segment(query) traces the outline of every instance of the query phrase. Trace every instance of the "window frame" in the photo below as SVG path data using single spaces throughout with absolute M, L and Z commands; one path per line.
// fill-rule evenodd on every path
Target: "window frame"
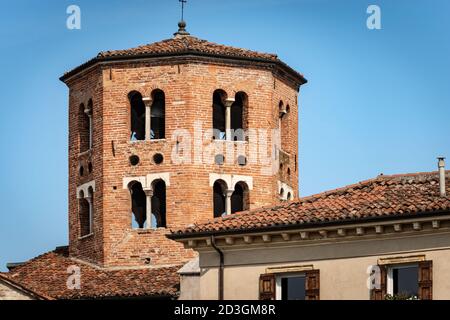
M 389 295 L 393 296 L 395 295 L 394 290 L 394 277 L 393 273 L 394 269 L 403 269 L 412 267 L 416 267 L 417 269 L 417 279 L 418 291 L 416 296 L 420 295 L 419 294 L 419 290 L 420 290 L 419 286 L 420 278 L 419 280 L 420 266 L 418 262 L 416 263 L 395 264 L 387 265 L 386 276 L 386 294 Z
M 285 278 L 292 278 L 303 277 L 305 281 L 305 285 L 304 289 L 305 293 L 305 299 L 303 300 L 307 300 L 306 287 L 307 276 L 305 272 L 292 272 L 288 273 L 284 273 L 276 274 L 275 279 L 275 300 L 282 300 L 282 279 Z

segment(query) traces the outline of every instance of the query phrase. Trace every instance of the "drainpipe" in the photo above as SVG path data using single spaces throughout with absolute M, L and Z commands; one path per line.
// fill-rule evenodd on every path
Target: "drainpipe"
M 439 176 L 440 194 L 443 198 L 444 197 L 446 196 L 445 173 L 445 158 L 443 157 L 439 157 L 438 160 Z
M 219 300 L 224 300 L 224 255 L 222 251 L 216 246 L 214 234 L 211 237 L 211 244 L 214 249 L 218 252 L 220 260 L 219 271 L 218 288 L 218 292 Z

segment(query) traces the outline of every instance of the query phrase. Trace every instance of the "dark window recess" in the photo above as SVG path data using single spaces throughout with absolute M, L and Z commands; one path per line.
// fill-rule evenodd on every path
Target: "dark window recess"
M 80 166 L 79 171 L 79 175 L 82 176 L 84 175 L 84 167 L 82 166 Z
M 139 164 L 140 160 L 139 156 L 135 155 L 131 155 L 129 158 L 129 161 L 132 166 L 135 166 Z
M 239 165 L 241 166 L 245 166 L 247 163 L 247 158 L 245 156 L 241 155 L 239 156 L 238 156 L 237 160 Z
M 306 296 L 305 276 L 300 276 L 296 277 L 286 277 L 281 279 L 281 300 L 305 300 Z
M 231 127 L 233 134 L 232 141 L 244 141 L 244 120 L 243 122 L 244 116 L 244 107 L 246 96 L 244 92 L 238 92 L 235 97 L 235 101 L 231 107 Z
M 144 191 L 143 191 L 141 183 L 136 182 L 130 187 L 132 202 L 132 225 L 133 229 L 144 228 L 145 223 L 146 219 L 146 196 Z
M 393 287 L 393 294 L 402 296 L 407 297 L 418 296 L 419 287 L 418 284 L 419 281 L 418 276 L 419 273 L 418 266 L 410 266 L 406 267 L 395 267 L 392 269 Z
M 235 184 L 235 189 L 231 197 L 231 213 L 234 213 L 242 211 L 250 209 L 249 208 L 249 195 L 248 188 L 246 184 L 242 182 Z
M 213 95 L 213 119 L 214 139 L 221 140 L 225 140 L 225 106 L 223 101 L 225 94 L 222 90 L 216 90 Z
M 145 105 L 142 99 L 142 95 L 138 92 L 130 92 L 129 97 L 131 108 L 131 138 L 130 136 L 131 141 L 141 140 L 145 140 Z
M 216 155 L 215 158 L 215 164 L 219 165 L 223 165 L 225 160 L 224 155 L 220 154 L 218 155 Z
M 91 162 L 89 162 L 88 165 L 88 169 L 89 173 L 92 173 L 93 169 L 93 166 Z
M 165 95 L 163 91 L 159 90 L 155 90 L 152 95 L 153 97 L 153 103 L 151 107 L 151 139 L 165 139 Z
M 213 193 L 214 193 L 213 197 L 214 211 L 214 217 L 220 217 L 224 215 L 225 213 L 225 189 L 223 184 L 222 184 L 218 181 L 216 181 L 213 186 Z
M 89 124 L 89 117 L 86 113 L 84 104 L 79 105 L 78 122 L 79 144 L 79 152 L 81 153 L 86 151 L 89 150 L 89 134 L 90 136 L 89 129 L 90 131 Z
M 164 159 L 163 155 L 159 153 L 155 153 L 157 154 L 154 154 L 153 159 L 154 163 L 158 165 L 162 163 L 163 163 Z
M 166 227 L 166 186 L 164 180 L 158 180 L 153 187 L 154 191 L 153 196 L 151 200 L 152 206 L 152 228 L 162 228 Z

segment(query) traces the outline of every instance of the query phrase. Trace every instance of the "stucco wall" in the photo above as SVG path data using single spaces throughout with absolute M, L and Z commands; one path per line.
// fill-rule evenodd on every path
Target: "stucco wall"
M 19 291 L 1 282 L 0 283 L 0 300 L 31 300 L 30 296 L 25 295 Z
M 426 260 L 433 260 L 433 299 L 450 299 L 450 233 L 446 232 L 439 233 L 403 236 L 399 237 L 392 236 L 375 239 L 332 242 L 328 243 L 302 245 L 298 244 L 245 246 L 231 250 L 223 249 L 225 253 L 225 272 L 224 277 L 225 299 L 258 299 L 259 286 L 259 275 L 265 273 L 267 267 L 278 267 L 308 265 L 312 264 L 315 269 L 320 269 L 320 295 L 322 300 L 358 299 L 363 300 L 369 299 L 369 290 L 367 286 L 368 275 L 367 271 L 369 266 L 378 264 L 378 258 L 386 258 L 417 255 L 425 255 Z M 200 263 L 203 273 L 199 280 L 201 299 L 217 299 L 217 267 L 218 259 L 217 254 L 212 251 L 203 251 L 200 255 Z

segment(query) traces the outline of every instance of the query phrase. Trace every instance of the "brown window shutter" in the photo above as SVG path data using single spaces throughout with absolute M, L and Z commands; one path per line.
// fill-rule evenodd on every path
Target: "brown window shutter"
M 380 271 L 380 287 L 378 290 L 377 288 L 371 289 L 371 300 L 384 300 L 387 290 L 387 283 L 386 285 L 387 279 L 387 271 L 386 266 L 382 265 L 379 265 Z
M 262 274 L 260 275 L 259 286 L 259 300 L 275 300 L 276 298 L 276 288 L 275 275 L 273 274 Z
M 306 300 L 320 300 L 320 271 L 318 270 L 310 270 L 305 273 L 306 277 L 305 286 Z
M 432 300 L 432 261 L 422 261 L 424 262 L 419 262 L 419 296 L 418 298 L 422 300 Z

